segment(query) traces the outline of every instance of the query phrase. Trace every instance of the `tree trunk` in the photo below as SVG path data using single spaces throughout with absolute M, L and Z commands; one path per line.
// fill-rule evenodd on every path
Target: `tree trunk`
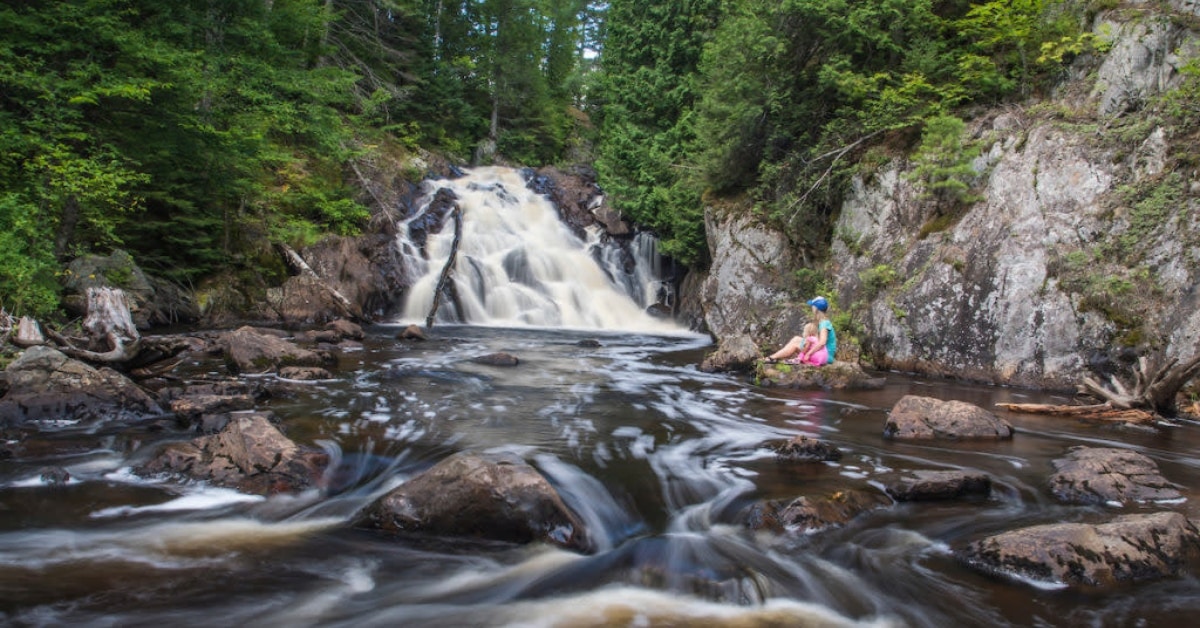
M 115 334 L 122 342 L 138 340 L 140 334 L 132 320 L 131 313 L 125 294 L 121 289 L 100 287 L 98 288 L 88 288 L 86 292 L 87 312 L 83 324 L 83 328 L 93 340 L 93 345 L 102 344 L 98 342 Z
M 66 262 L 70 255 L 70 248 L 81 214 L 81 210 L 77 198 L 73 195 L 69 195 L 65 200 L 54 243 L 54 254 L 57 260 Z
M 19 347 L 26 348 L 37 345 L 45 344 L 46 340 L 37 321 L 31 317 L 23 316 L 17 324 L 15 336 L 12 339 L 12 343 Z

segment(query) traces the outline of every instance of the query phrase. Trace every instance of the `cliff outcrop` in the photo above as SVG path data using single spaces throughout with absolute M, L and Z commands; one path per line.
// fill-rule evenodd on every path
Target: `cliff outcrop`
M 1172 2 L 1173 14 L 1159 13 L 1143 2 L 1100 16 L 1094 29 L 1106 52 L 1078 61 L 1052 98 L 984 112 L 969 120 L 966 141 L 975 148 L 971 200 L 953 206 L 932 201 L 924 191 L 911 155 L 895 154 L 881 166 L 854 178 L 844 197 L 825 270 L 844 321 L 851 322 L 865 354 L 879 367 L 1017 385 L 1068 387 L 1090 372 L 1116 370 L 1134 354 L 1162 351 L 1169 357 L 1193 355 L 1200 347 L 1200 211 L 1196 130 L 1170 111 L 1170 99 L 1195 85 L 1200 29 L 1196 2 Z M 793 334 L 803 310 L 805 264 L 789 248 L 783 235 L 735 210 L 712 210 L 707 217 L 713 264 L 700 291 L 705 323 L 718 339 L 748 334 L 766 346 Z

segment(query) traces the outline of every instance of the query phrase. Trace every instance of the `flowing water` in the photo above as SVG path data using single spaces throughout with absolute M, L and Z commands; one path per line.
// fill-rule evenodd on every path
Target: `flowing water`
M 1067 402 L 1054 395 L 888 374 L 885 388 L 863 393 L 756 388 L 744 377 L 697 371 L 710 340 L 643 316 L 634 306 L 630 330 L 523 327 L 501 324 L 437 325 L 426 342 L 395 340 L 403 321 L 372 327 L 360 350 L 344 352 L 334 381 L 290 385 L 268 402 L 294 440 L 326 449 L 335 461 L 319 492 L 261 498 L 167 478 L 139 478 L 130 471 L 161 443 L 191 436 L 137 425 L 51 425 L 25 443 L 26 458 L 0 461 L 0 622 L 15 625 L 494 626 L 811 626 L 1184 625 L 1200 610 L 1200 583 L 1191 575 L 1097 595 L 995 580 L 971 572 L 954 561 L 952 549 L 983 535 L 1050 521 L 1105 521 L 1118 509 L 1061 506 L 1043 488 L 1053 461 L 1073 445 L 1121 445 L 1148 454 L 1188 498 L 1174 507 L 1197 518 L 1200 430 L 1191 422 L 1168 423 L 1153 431 L 1122 431 L 1062 419 L 1001 413 L 1018 428 L 1014 440 L 996 443 L 900 443 L 881 437 L 887 410 L 902 395 L 914 393 L 990 406 L 999 402 Z M 540 544 L 525 546 L 422 535 L 396 536 L 354 527 L 355 514 L 382 494 L 452 453 L 465 450 L 503 450 L 520 454 L 546 476 L 599 542 L 595 554 L 581 555 Z M 990 498 L 961 502 L 900 504 L 860 516 L 843 527 L 810 534 L 751 532 L 744 526 L 745 510 L 757 500 L 825 495 L 844 489 L 878 490 L 879 478 L 892 470 L 961 468 L 987 472 L 995 484 Z M 797 465 L 777 461 L 769 444 L 802 433 L 825 439 L 846 453 L 837 463 Z M 218 360 L 200 355 L 179 368 L 182 375 L 223 372 Z M 470 359 L 501 350 L 521 359 L 513 369 L 484 366 Z M 42 472 L 56 466 L 71 474 L 65 484 Z M 517 308 L 497 310 L 497 319 L 521 319 Z

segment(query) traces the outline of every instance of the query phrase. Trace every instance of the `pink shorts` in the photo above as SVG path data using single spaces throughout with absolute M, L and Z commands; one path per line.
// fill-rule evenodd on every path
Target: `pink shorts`
M 828 363 L 828 353 L 826 347 L 821 347 L 806 359 L 799 355 L 793 358 L 786 360 L 789 364 L 820 366 L 824 365 Z M 808 337 L 805 347 L 816 344 L 819 340 L 816 336 Z

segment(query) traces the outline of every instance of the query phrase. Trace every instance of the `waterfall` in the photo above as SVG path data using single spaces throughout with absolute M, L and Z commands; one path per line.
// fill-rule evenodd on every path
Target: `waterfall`
M 455 231 L 444 189 L 453 193 L 462 212 L 462 234 L 448 293 L 441 298 L 435 322 L 495 326 L 526 326 L 598 330 L 619 330 L 673 333 L 683 331 L 676 323 L 649 315 L 647 307 L 668 304 L 674 295 L 661 276 L 662 266 L 652 234 L 639 234 L 624 248 L 602 235 L 599 227 L 590 227 L 585 241 L 573 234 L 547 198 L 528 189 L 519 171 L 510 168 L 490 167 L 470 170 L 461 179 L 427 182 L 430 188 L 420 209 L 400 224 L 398 242 L 409 277 L 409 289 L 401 318 L 405 322 L 425 321 L 432 306 L 439 277 L 452 248 Z

